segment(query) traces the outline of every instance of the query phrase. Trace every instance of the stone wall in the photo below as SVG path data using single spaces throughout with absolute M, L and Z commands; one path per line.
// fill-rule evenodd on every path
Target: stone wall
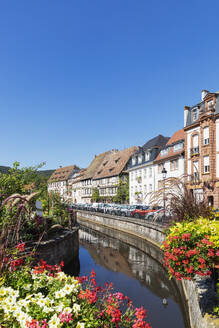
M 61 261 L 64 261 L 64 264 L 67 265 L 70 263 L 75 262 L 75 265 L 78 265 L 79 257 L 79 248 L 78 227 L 76 227 L 71 230 L 68 229 L 62 230 L 48 240 L 40 242 L 39 246 L 37 248 L 37 258 L 45 260 L 49 264 L 53 265 L 56 264 L 60 264 Z
M 105 214 L 82 211 L 78 211 L 77 216 L 79 223 L 88 221 L 97 226 L 98 227 L 99 225 L 125 232 L 149 241 L 155 246 L 159 247 L 165 239 L 165 227 L 159 224 L 151 222 L 147 222 L 142 219 L 138 219 L 118 217 Z M 211 318 L 209 315 L 205 314 L 209 299 L 213 298 L 215 293 L 211 278 L 198 278 L 193 281 L 182 281 L 182 283 L 175 281 L 184 294 L 187 304 L 191 328 L 215 328 L 219 327 L 219 323 L 218 319 Z M 163 256 L 158 256 L 158 260 L 162 261 L 162 257 Z M 161 252 L 158 253 L 161 255 Z

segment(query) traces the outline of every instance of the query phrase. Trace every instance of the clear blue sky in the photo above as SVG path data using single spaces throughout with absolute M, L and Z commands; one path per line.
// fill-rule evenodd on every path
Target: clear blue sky
M 1 139 L 0 156 L 0 165 L 12 165 L 13 161 L 20 161 L 22 166 L 34 165 L 43 161 L 47 162 L 45 168 L 55 168 L 76 163 L 82 167 L 88 166 L 94 155 L 112 148 L 122 148 L 134 145 L 142 145 L 150 138 L 160 134 L 170 136 L 174 131 L 183 127 L 183 119 L 184 105 L 192 105 L 200 100 L 202 88 L 212 91 L 219 90 L 219 1 L 185 0 L 181 1 L 171 0 L 13 0 L 2 1 L 0 3 L 0 132 Z

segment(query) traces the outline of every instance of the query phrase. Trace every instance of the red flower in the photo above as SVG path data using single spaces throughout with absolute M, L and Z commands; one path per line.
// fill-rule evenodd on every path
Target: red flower
M 21 250 L 19 251 L 23 252 L 25 247 L 25 243 L 19 243 L 16 247 L 16 249 Z

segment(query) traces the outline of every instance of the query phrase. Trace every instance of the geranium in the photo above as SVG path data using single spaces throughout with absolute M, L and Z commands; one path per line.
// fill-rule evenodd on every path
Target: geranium
M 197 274 L 201 276 L 206 276 L 211 275 L 211 268 L 216 260 L 218 255 L 219 237 L 219 223 L 218 221 L 201 218 L 192 222 L 184 222 L 175 224 L 174 226 L 170 228 L 170 232 L 163 244 L 162 248 L 164 251 L 164 266 L 167 267 L 170 277 L 175 276 L 177 280 L 186 279 L 191 279 Z

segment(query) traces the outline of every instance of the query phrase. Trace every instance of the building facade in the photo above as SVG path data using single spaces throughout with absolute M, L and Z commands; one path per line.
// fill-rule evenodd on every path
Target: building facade
M 117 189 L 121 178 L 124 183 L 128 177 L 128 173 L 127 171 L 130 158 L 138 149 L 135 145 L 134 147 L 127 148 L 120 151 L 118 150 L 113 150 L 109 152 L 102 162 L 93 178 L 93 187 L 98 189 L 99 195 L 104 202 L 112 202 L 117 193 Z
M 185 106 L 184 109 L 184 120 L 185 142 L 185 167 L 187 175 L 187 181 L 188 187 L 196 198 L 200 200 L 206 198 L 210 206 L 219 207 L 219 92 L 210 92 L 204 89 L 202 92 L 201 102 L 198 103 L 191 107 Z
M 80 170 L 76 165 L 74 165 L 70 166 L 62 167 L 54 171 L 48 181 L 48 192 L 54 192 L 59 194 L 63 201 L 71 201 L 71 189 L 69 183 L 69 181 L 74 174 Z
M 129 196 L 130 204 L 142 204 L 149 205 L 150 194 L 155 191 L 155 166 L 154 162 L 160 151 L 164 147 L 168 141 L 170 137 L 166 137 L 159 135 L 152 139 L 147 142 L 141 147 L 139 147 L 138 151 L 133 154 L 130 159 L 128 171 L 129 171 Z
M 185 139 L 184 135 L 185 133 L 183 129 L 182 129 L 175 132 L 164 147 L 161 150 L 154 162 L 155 166 L 155 191 L 160 189 L 163 184 L 163 176 L 162 171 L 165 167 L 166 173 L 166 179 L 171 178 L 184 178 L 185 174 L 185 158 L 184 143 Z

